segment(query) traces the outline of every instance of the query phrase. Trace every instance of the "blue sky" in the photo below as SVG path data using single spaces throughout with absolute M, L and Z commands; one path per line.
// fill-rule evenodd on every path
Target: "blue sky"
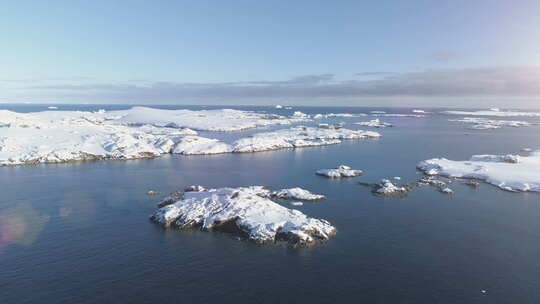
M 370 100 L 443 100 L 438 102 L 491 98 L 500 101 L 523 97 L 533 104 L 540 92 L 540 18 L 536 18 L 540 8 L 539 1 L 83 1 L 3 1 L 0 6 L 0 102 L 180 103 L 198 103 L 261 104 L 284 100 L 294 104 L 324 104 L 330 100 L 349 105 L 363 105 Z

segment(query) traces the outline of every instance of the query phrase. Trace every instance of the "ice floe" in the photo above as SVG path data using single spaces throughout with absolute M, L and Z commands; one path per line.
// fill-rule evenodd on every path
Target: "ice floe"
M 359 122 L 355 123 L 355 124 L 363 126 L 373 127 L 380 128 L 392 127 L 393 125 L 389 123 L 383 122 L 382 123 L 379 119 L 376 119 L 372 120 L 363 122 Z
M 162 203 L 160 208 L 151 216 L 152 220 L 167 226 L 173 226 L 181 228 L 199 228 L 205 231 L 212 230 L 231 232 L 247 238 L 258 243 L 273 243 L 279 241 L 285 241 L 294 246 L 309 246 L 322 241 L 326 241 L 336 233 L 336 229 L 327 220 L 311 218 L 297 210 L 287 208 L 272 201 L 265 194 L 269 191 L 264 187 L 258 186 L 250 187 L 209 189 L 201 189 L 201 191 L 175 192 Z
M 363 173 L 362 170 L 356 170 L 351 168 L 351 167 L 345 165 L 341 165 L 336 168 L 332 169 L 321 169 L 316 171 L 316 174 L 319 175 L 325 176 L 331 178 L 354 177 L 358 176 Z
M 442 158 L 436 158 L 423 161 L 416 166 L 429 175 L 439 175 L 449 177 L 478 179 L 494 185 L 504 190 L 513 191 L 540 191 L 540 151 L 535 151 L 529 156 L 520 156 L 511 154 L 505 155 L 475 155 L 468 161 L 455 161 Z

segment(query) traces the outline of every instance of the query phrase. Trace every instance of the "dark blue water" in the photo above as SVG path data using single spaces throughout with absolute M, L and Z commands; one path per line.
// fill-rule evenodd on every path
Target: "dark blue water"
M 473 131 L 446 120 L 458 116 L 433 115 L 427 118 L 380 118 L 397 126 L 378 131 L 384 136 L 379 140 L 347 141 L 340 145 L 259 153 L 204 156 L 167 156 L 150 160 L 88 162 L 0 168 L 0 303 L 160 303 L 210 303 L 478 303 L 540 303 L 540 195 L 532 193 L 509 193 L 485 184 L 476 190 L 453 182 L 454 195 L 443 195 L 429 187 L 419 188 L 402 198 L 378 198 L 356 182 L 374 182 L 383 177 L 401 176 L 406 183 L 419 177 L 414 165 L 420 160 L 441 156 L 463 160 L 474 154 L 514 153 L 525 147 L 540 148 L 539 127 L 510 128 L 488 131 Z M 165 230 L 147 220 L 161 197 L 144 194 L 151 189 L 165 194 L 191 184 L 201 184 L 209 187 L 263 185 L 277 188 L 299 186 L 327 195 L 327 200 L 295 207 L 310 216 L 328 219 L 339 231 L 328 243 L 309 249 L 294 250 L 281 245 L 259 246 L 227 234 L 192 231 Z M 341 163 L 364 170 L 366 174 L 356 179 L 329 180 L 314 174 L 316 169 L 333 167 Z M 381 109 L 351 108 L 294 108 L 307 113 L 335 112 L 365 112 Z M 42 110 L 47 106 L 2 106 L 22 112 Z M 98 106 L 61 106 L 62 110 L 105 108 Z M 365 121 L 367 118 L 336 118 L 345 122 Z M 391 112 L 409 113 L 411 109 L 382 109 Z M 269 107 L 255 109 L 276 112 Z

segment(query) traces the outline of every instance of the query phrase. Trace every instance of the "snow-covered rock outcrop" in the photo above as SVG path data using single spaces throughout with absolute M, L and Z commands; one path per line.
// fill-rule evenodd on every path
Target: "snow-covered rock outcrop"
M 358 176 L 363 173 L 362 170 L 358 170 L 352 169 L 352 168 L 345 165 L 341 165 L 336 168 L 332 169 L 321 169 L 316 171 L 316 174 L 319 175 L 325 176 L 331 178 L 354 177 Z
M 259 186 L 250 187 L 207 189 L 199 189 L 182 193 L 177 192 L 172 194 L 151 217 L 152 220 L 167 226 L 173 226 L 183 228 L 199 228 L 203 230 L 220 230 L 234 233 L 259 243 L 271 243 L 279 241 L 287 241 L 294 246 L 308 246 L 322 241 L 326 241 L 336 233 L 336 229 L 327 220 L 310 218 L 300 211 L 284 207 L 272 201 L 266 195 L 269 189 Z
M 376 194 L 384 196 L 401 195 L 408 193 L 411 190 L 410 187 L 404 186 L 399 186 L 394 184 L 388 179 L 382 179 L 379 183 L 374 185 L 374 190 L 372 191 Z
M 455 161 L 442 158 L 436 158 L 423 161 L 416 166 L 429 175 L 439 175 L 448 177 L 467 178 L 478 179 L 494 185 L 502 189 L 510 191 L 531 191 L 540 192 L 540 151 L 536 151 L 529 156 L 507 155 L 478 155 L 474 156 L 468 161 Z
M 346 118 L 363 117 L 368 116 L 367 114 L 363 113 L 328 113 L 324 114 L 320 113 L 318 114 L 316 114 L 312 117 L 315 119 L 321 119 L 339 117 Z
M 484 130 L 497 129 L 503 127 L 526 127 L 534 125 L 534 123 L 523 121 L 496 120 L 489 119 L 476 117 L 466 117 L 461 119 L 451 119 L 448 121 L 456 122 L 460 122 L 464 123 L 469 124 L 468 128 L 476 130 Z
M 313 201 L 326 199 L 325 195 L 317 194 L 313 193 L 305 189 L 300 188 L 296 186 L 295 188 L 283 189 L 275 191 L 270 191 L 266 196 L 271 197 L 283 199 L 293 199 L 298 200 Z M 265 196 L 262 192 L 261 195 Z
M 376 132 L 357 130 L 352 130 L 343 128 L 339 129 L 333 129 L 300 126 L 271 132 L 257 133 L 250 137 L 243 138 L 237 141 L 232 144 L 232 152 L 252 152 L 273 150 L 289 148 L 294 148 L 335 144 L 341 143 L 341 140 L 350 139 L 357 139 L 378 138 L 382 135 Z
M 392 127 L 393 125 L 389 123 L 381 122 L 379 119 L 376 119 L 372 120 L 363 122 L 359 122 L 355 123 L 355 124 L 363 126 L 373 127 L 380 128 Z
M 492 108 L 488 110 L 472 111 L 459 111 L 455 110 L 451 111 L 444 111 L 443 114 L 458 115 L 481 116 L 491 116 L 506 117 L 510 117 L 514 116 L 516 117 L 520 116 L 525 117 L 536 117 L 540 116 L 540 112 L 534 112 L 512 111 L 502 111 L 497 108 Z

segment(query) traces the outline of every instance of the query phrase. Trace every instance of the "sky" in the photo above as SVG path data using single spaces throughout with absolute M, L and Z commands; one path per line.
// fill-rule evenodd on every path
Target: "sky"
M 540 5 L 540 1 L 455 0 L 451 1 L 317 1 L 205 1 L 122 1 L 80 0 L 30 1 L 0 1 L 0 102 L 61 103 L 199 104 L 259 105 L 266 104 L 375 106 L 379 105 L 410 106 L 414 105 L 472 107 L 480 106 L 540 107 Z

